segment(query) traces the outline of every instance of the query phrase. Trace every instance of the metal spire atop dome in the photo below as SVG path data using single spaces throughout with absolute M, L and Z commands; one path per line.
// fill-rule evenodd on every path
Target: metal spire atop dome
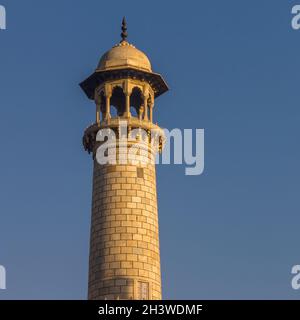
M 122 31 L 121 36 L 122 40 L 119 42 L 127 41 L 128 34 L 127 31 L 127 24 L 125 18 L 126 17 L 123 17 L 122 24 L 122 29 L 121 27 Z

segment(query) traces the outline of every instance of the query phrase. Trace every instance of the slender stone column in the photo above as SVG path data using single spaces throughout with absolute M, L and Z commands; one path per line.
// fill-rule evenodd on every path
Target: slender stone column
M 147 96 L 144 96 L 144 120 L 146 120 L 147 122 L 148 118 L 148 105 Z
M 150 106 L 150 121 L 153 122 L 153 109 L 154 105 L 151 101 Z
M 100 122 L 100 110 L 101 98 L 100 98 L 96 100 L 96 122 L 99 126 Z
M 129 118 L 131 117 L 130 108 L 130 93 L 128 92 L 126 92 L 126 104 L 125 109 L 126 107 L 125 112 L 125 117 Z
M 105 117 L 107 120 L 111 118 L 110 109 L 110 101 L 111 95 L 107 95 L 106 98 L 106 113 Z

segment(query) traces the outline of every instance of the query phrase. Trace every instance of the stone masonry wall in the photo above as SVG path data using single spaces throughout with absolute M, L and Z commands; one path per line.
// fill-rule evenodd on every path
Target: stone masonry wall
M 115 164 L 99 165 L 95 159 L 94 163 L 93 184 L 92 219 L 89 270 L 89 299 L 141 299 L 141 283 L 147 284 L 143 294 L 148 294 L 148 299 L 161 299 L 161 284 L 159 238 L 157 206 L 156 185 L 155 164 L 139 165 Z

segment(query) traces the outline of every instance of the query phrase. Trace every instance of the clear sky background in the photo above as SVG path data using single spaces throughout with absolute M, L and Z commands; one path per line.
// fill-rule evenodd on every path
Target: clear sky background
M 129 41 L 148 54 L 154 70 L 164 76 L 171 90 L 156 101 L 154 118 L 162 126 L 168 128 L 205 128 L 205 172 L 199 176 L 185 176 L 182 165 L 159 165 L 157 171 L 163 290 L 165 299 L 300 299 L 300 292 L 291 288 L 291 267 L 300 263 L 300 205 L 299 201 L 300 161 L 299 139 L 300 135 L 300 95 L 299 91 L 300 47 L 300 32 L 291 28 L 291 7 L 300 1 L 275 0 L 161 1 L 75 1 L 1 0 L 7 11 L 7 30 L 0 32 L 0 262 L 7 269 L 7 291 L 0 290 L 0 299 L 85 299 L 87 295 L 87 278 L 92 176 L 92 161 L 81 145 L 83 131 L 94 119 L 94 104 L 85 97 L 78 84 L 93 72 L 101 55 L 119 41 L 121 18 L 126 15 L 128 23 Z

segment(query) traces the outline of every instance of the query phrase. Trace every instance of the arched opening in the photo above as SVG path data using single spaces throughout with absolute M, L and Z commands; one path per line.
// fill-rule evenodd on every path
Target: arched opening
M 114 117 L 121 116 L 124 114 L 125 110 L 125 106 L 126 102 L 125 95 L 122 88 L 118 86 L 115 86 L 112 92 L 112 96 L 110 100 L 110 104 L 115 108 L 111 108 L 111 116 Z
M 130 107 L 131 115 L 135 117 L 141 118 L 143 112 L 143 108 L 141 108 L 143 104 L 143 97 L 141 89 L 137 87 L 134 87 L 131 94 L 130 99 Z
M 113 118 L 118 117 L 118 112 L 117 108 L 113 105 L 111 105 L 110 112 L 111 117 Z

